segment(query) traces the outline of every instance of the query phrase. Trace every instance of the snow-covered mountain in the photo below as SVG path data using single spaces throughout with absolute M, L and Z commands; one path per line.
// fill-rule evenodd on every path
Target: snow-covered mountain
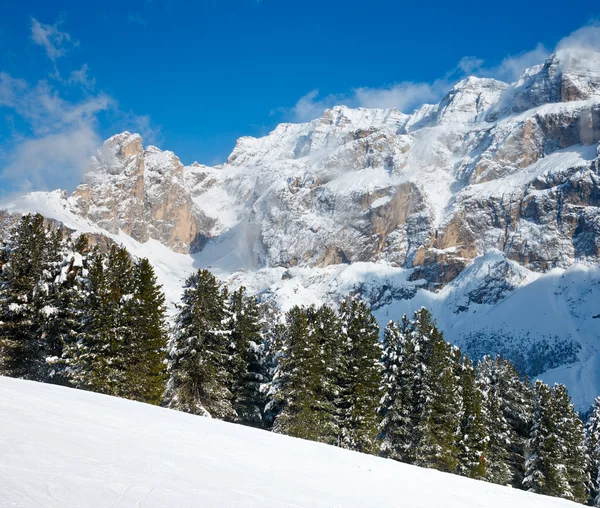
M 285 507 L 360 508 L 388 506 L 463 508 L 565 508 L 581 506 L 565 500 L 538 495 L 321 444 L 108 396 L 50 385 L 0 377 L 0 439 L 2 443 L 0 495 L 0 506 L 60 508 L 69 507 L 93 508 L 108 507 L 242 507 L 281 508 Z
M 600 54 L 572 49 L 558 52 L 541 65 L 528 69 L 516 83 L 508 84 L 492 79 L 471 77 L 458 82 L 438 105 L 425 105 L 409 116 L 396 110 L 333 108 L 308 124 L 281 124 L 265 138 L 241 138 L 225 164 L 212 168 L 195 163 L 185 168 L 173 153 L 150 146 L 144 148 L 139 134 L 122 133 L 109 139 L 92 160 L 84 181 L 70 197 L 63 192 L 33 193 L 3 204 L 11 212 L 37 211 L 72 228 L 112 237 L 154 262 L 171 301 L 177 298 L 181 279 L 194 268 L 208 267 L 233 284 L 243 284 L 286 309 L 296 303 L 334 302 L 348 292 L 359 291 L 370 301 L 382 323 L 424 304 L 431 308 L 448 337 L 473 355 L 505 353 L 531 375 L 567 383 L 577 405 L 586 407 L 600 391 L 600 94 Z

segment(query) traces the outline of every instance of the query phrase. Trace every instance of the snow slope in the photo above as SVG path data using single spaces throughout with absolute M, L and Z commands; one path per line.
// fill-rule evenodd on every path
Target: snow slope
M 459 508 L 478 507 L 501 508 L 565 508 L 578 506 L 571 502 L 540 496 L 323 445 L 116 398 L 54 386 L 0 377 L 0 507 L 199 507 L 320 507 L 359 508 L 389 506 L 416 508 Z

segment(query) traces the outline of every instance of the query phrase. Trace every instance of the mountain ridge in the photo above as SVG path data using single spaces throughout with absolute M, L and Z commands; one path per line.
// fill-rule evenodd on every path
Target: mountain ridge
M 174 153 L 143 145 L 141 136 L 127 132 L 109 138 L 91 161 L 83 183 L 69 196 L 59 192 L 30 194 L 0 205 L 16 213 L 35 211 L 70 224 L 71 229 L 105 234 L 156 263 L 171 302 L 177 299 L 179 281 L 194 268 L 209 267 L 225 279 L 246 286 L 285 309 L 295 303 L 336 302 L 344 292 L 359 292 L 375 307 L 380 323 L 422 304 L 431 307 L 450 339 L 471 353 L 521 355 L 525 372 L 566 381 L 578 404 L 585 405 L 600 391 L 600 337 L 593 320 L 600 250 L 600 54 L 570 50 L 557 53 L 510 85 L 490 78 L 466 77 L 436 105 L 424 105 L 409 116 L 394 109 L 351 109 L 341 105 L 325 111 L 321 117 L 303 124 L 281 124 L 264 138 L 241 137 L 226 162 L 219 166 L 183 165 Z M 530 295 L 559 310 L 549 330 L 535 322 L 544 319 L 544 310 L 522 296 Z M 510 324 L 511 300 L 532 311 L 518 313 L 521 322 Z M 578 388 L 572 386 L 580 376 L 587 380 Z M 542 355 L 544 348 L 558 359 Z

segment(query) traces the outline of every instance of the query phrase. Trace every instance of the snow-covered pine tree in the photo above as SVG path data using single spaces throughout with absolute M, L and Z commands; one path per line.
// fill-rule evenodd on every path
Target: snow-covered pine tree
M 338 417 L 338 444 L 343 447 L 367 453 L 375 453 L 379 451 L 378 439 L 380 416 L 378 412 L 381 396 L 382 381 L 381 358 L 381 348 L 378 342 L 379 328 L 376 320 L 364 302 L 355 298 L 348 298 L 342 302 L 340 309 L 341 342 L 338 355 L 340 360 L 337 365 L 338 395 L 336 399 L 336 409 Z
M 527 448 L 529 430 L 531 426 L 532 412 L 532 392 L 528 382 L 522 380 L 513 365 L 507 360 L 498 357 L 494 358 L 484 357 L 479 363 L 477 369 L 478 384 L 483 394 L 483 412 L 489 437 L 488 448 L 488 469 L 485 477 L 488 481 L 504 485 L 511 484 L 518 488 L 523 488 L 523 480 L 525 468 L 525 460 L 529 452 Z
M 386 457 L 405 462 L 409 462 L 413 444 L 411 440 L 413 433 L 413 422 L 411 417 L 416 411 L 412 408 L 414 371 L 414 344 L 410 331 L 410 325 L 405 315 L 399 323 L 390 321 L 384 332 L 382 361 L 383 371 L 383 393 L 379 410 L 382 417 L 380 425 L 381 455 Z
M 588 475 L 584 444 L 585 440 L 583 425 L 570 401 L 566 388 L 562 385 L 557 385 L 552 389 L 539 380 L 535 385 L 535 406 L 533 424 L 531 431 L 530 445 L 532 454 L 526 463 L 526 473 L 524 484 L 531 492 L 569 499 L 580 503 L 588 500 Z
M 421 375 L 420 405 L 421 413 L 417 429 L 418 439 L 416 445 L 416 464 L 421 466 L 454 473 L 458 464 L 458 444 L 461 405 L 460 395 L 455 374 L 456 369 L 454 351 L 451 345 L 444 340 L 442 334 L 431 320 L 430 313 L 424 308 L 416 313 L 414 333 L 423 371 Z
M 43 329 L 43 335 L 48 346 L 46 359 L 49 369 L 47 381 L 60 384 L 69 384 L 69 377 L 65 371 L 66 366 L 63 360 L 63 354 L 66 348 L 77 341 L 83 329 L 84 316 L 83 301 L 83 277 L 85 273 L 87 242 L 85 235 L 80 235 L 74 243 L 68 236 L 61 244 L 60 255 L 56 257 L 61 261 L 53 283 L 49 288 L 45 309 L 46 319 Z
M 28 215 L 22 217 L 12 231 L 8 243 L 4 248 L 6 261 L 3 265 L 0 280 L 0 372 L 4 375 L 42 381 L 47 380 L 50 370 L 46 362 L 46 357 L 52 355 L 55 349 L 45 341 L 44 329 L 51 307 L 46 305 L 53 280 L 59 262 L 57 258 L 60 248 L 61 237 L 59 233 L 46 226 L 42 215 Z
M 330 444 L 334 440 L 335 426 L 334 414 L 329 395 L 330 375 L 328 371 L 327 346 L 325 336 L 326 330 L 322 327 L 325 316 L 330 314 L 325 309 L 295 307 L 286 315 L 286 327 L 283 339 L 283 346 L 274 380 L 274 384 L 276 388 L 275 399 L 280 410 L 272 429 L 276 432 Z
M 200 270 L 187 279 L 175 324 L 175 328 L 169 344 L 169 378 L 165 402 L 169 408 L 236 422 L 238 418 L 233 407 L 233 398 L 230 391 L 228 346 L 229 342 L 229 332 L 226 328 L 225 304 L 220 286 L 214 275 L 207 270 Z
M 589 504 L 596 507 L 600 507 L 600 480 L 599 476 L 600 462 L 600 397 L 596 397 L 592 409 L 591 414 L 586 425 L 586 439 L 585 444 L 588 463 L 588 472 L 590 480 L 589 487 Z
M 133 296 L 128 307 L 131 312 L 131 332 L 129 336 L 128 345 L 126 371 L 126 384 L 129 398 L 153 404 L 160 404 L 164 395 L 166 380 L 166 354 L 167 338 L 165 318 L 165 298 L 152 267 L 148 259 L 144 258 L 135 263 L 133 272 L 134 278 Z
M 556 411 L 555 399 L 551 388 L 543 382 L 538 380 L 534 385 L 535 401 L 534 415 L 529 444 L 532 453 L 526 463 L 526 475 L 523 483 L 529 491 L 550 496 L 561 497 L 566 494 L 570 493 L 570 487 L 568 483 L 565 464 L 563 462 L 562 440 L 557 427 L 559 416 Z
M 477 382 L 475 371 L 473 364 L 465 355 L 460 366 L 459 381 L 462 405 L 460 428 L 458 466 L 458 474 L 472 478 L 484 478 L 487 472 L 487 450 L 489 438 L 487 432 L 483 410 L 483 396 Z
M 84 297 L 78 302 L 81 307 L 78 311 L 83 317 L 82 328 L 76 340 L 67 346 L 63 355 L 63 360 L 66 365 L 66 375 L 74 386 L 96 392 L 128 398 L 134 398 L 128 385 L 128 365 L 132 364 L 134 325 L 133 297 L 134 287 L 134 268 L 132 260 L 124 247 L 112 246 L 107 256 L 96 250 L 87 258 L 87 275 L 83 285 Z
M 338 352 L 340 329 L 339 319 L 335 310 L 325 304 L 320 307 L 311 307 L 307 309 L 311 338 L 318 348 L 318 361 L 315 367 L 315 375 L 320 379 L 316 387 L 316 397 L 314 411 L 319 413 L 318 417 L 321 427 L 320 439 L 324 442 L 336 445 L 339 428 L 335 406 L 338 389 L 335 365 L 338 357 Z
M 231 316 L 229 321 L 230 339 L 230 352 L 231 389 L 234 407 L 239 417 L 240 423 L 255 427 L 262 427 L 264 407 L 266 402 L 265 397 L 260 388 L 264 381 L 263 362 L 264 348 L 258 303 L 255 297 L 247 294 L 246 288 L 241 287 L 230 295 L 229 309 Z
M 284 356 L 284 350 L 287 334 L 287 328 L 283 321 L 279 312 L 275 307 L 268 304 L 261 306 L 261 312 L 262 320 L 265 325 L 262 331 L 264 338 L 264 348 L 262 358 L 261 367 L 263 378 L 260 389 L 265 398 L 265 403 L 263 415 L 263 423 L 265 429 L 271 430 L 276 419 L 282 408 L 281 400 L 278 395 L 281 377 L 279 372 Z
M 590 480 L 585 445 L 585 428 L 571 401 L 566 387 L 561 384 L 555 384 L 553 391 L 554 406 L 557 419 L 556 426 L 561 442 L 560 450 L 562 454 L 561 461 L 565 469 L 566 479 L 569 486 L 569 491 L 561 496 L 579 503 L 585 503 L 589 496 L 589 484 Z

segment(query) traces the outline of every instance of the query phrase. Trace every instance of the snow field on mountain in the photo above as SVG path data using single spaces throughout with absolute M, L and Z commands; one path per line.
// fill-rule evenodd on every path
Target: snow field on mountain
M 397 506 L 420 508 L 563 508 L 579 506 L 571 502 L 537 495 L 328 446 L 125 400 L 56 386 L 0 377 L 0 507 L 88 508 L 109 507 L 183 507 L 339 508 Z

